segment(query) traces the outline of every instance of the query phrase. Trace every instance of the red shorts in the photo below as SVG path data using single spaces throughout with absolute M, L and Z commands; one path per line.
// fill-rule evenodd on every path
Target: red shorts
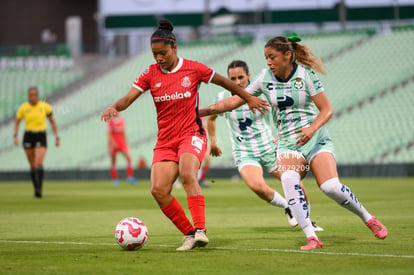
M 180 155 L 184 153 L 191 153 L 195 155 L 199 160 L 201 165 L 207 148 L 207 138 L 199 134 L 194 134 L 196 135 L 185 136 L 172 140 L 167 143 L 163 143 L 157 142 L 156 146 L 154 149 L 153 161 L 152 164 L 162 161 L 173 161 L 178 163 Z
M 124 140 L 115 140 L 116 145 L 114 146 L 112 146 L 109 142 L 108 147 L 108 148 L 110 156 L 114 156 L 119 152 L 127 152 L 129 151 L 129 147 L 126 141 Z

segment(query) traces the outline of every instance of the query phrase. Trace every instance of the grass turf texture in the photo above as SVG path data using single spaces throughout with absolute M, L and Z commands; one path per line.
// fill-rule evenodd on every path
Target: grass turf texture
M 307 242 L 300 228 L 290 228 L 282 210 L 269 205 L 258 198 L 240 181 L 218 180 L 213 183 L 211 188 L 203 190 L 206 197 L 206 217 L 210 243 L 207 249 L 198 249 L 188 252 L 176 252 L 175 248 L 181 244 L 182 236 L 162 213 L 149 193 L 149 181 L 142 181 L 136 187 L 125 183 L 115 188 L 109 182 L 95 181 L 76 181 L 46 182 L 44 189 L 44 198 L 40 200 L 32 199 L 32 186 L 28 183 L 0 183 L 0 274 L 7 274 L 126 274 L 130 273 L 153 274 L 283 274 L 295 273 L 318 274 L 412 274 L 414 270 L 414 217 L 413 210 L 414 179 L 343 179 L 368 209 L 387 226 L 390 235 L 384 240 L 377 240 L 359 218 L 338 206 L 319 191 L 312 179 L 304 181 L 311 201 L 313 219 L 326 230 L 318 235 L 324 243 L 324 248 L 315 252 L 302 252 L 298 249 Z M 114 228 L 121 219 L 128 216 L 140 217 L 146 224 L 149 230 L 149 240 L 144 248 L 138 251 L 124 251 L 114 242 Z M 173 193 L 186 209 L 186 197 L 183 189 L 174 189 Z M 269 184 L 281 192 L 280 183 L 275 180 L 268 180 Z

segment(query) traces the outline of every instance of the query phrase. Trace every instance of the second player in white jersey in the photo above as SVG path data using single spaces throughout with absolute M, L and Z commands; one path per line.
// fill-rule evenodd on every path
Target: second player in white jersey
M 272 38 L 266 43 L 264 52 L 268 67 L 256 80 L 249 89 L 254 95 L 265 94 L 271 107 L 280 131 L 280 137 L 277 150 L 282 185 L 291 210 L 308 239 L 307 245 L 301 247 L 302 251 L 322 248 L 323 244 L 316 235 L 309 218 L 309 208 L 300 185 L 300 181 L 307 171 L 303 168 L 309 165 L 321 191 L 344 208 L 359 216 L 377 238 L 384 239 L 388 233 L 384 225 L 367 211 L 349 187 L 339 181 L 336 163 L 333 153 L 333 143 L 324 125 L 331 117 L 333 112 L 329 101 L 321 84 L 314 71 L 324 73 L 324 66 L 321 60 L 315 57 L 309 48 L 298 43 L 302 40 L 295 34 L 288 38 L 280 36 Z M 232 110 L 244 104 L 243 100 L 237 97 L 232 97 L 200 110 L 200 116 L 220 113 Z M 313 109 L 313 103 L 319 110 L 317 116 Z
M 253 157 L 258 158 L 270 152 L 275 153 L 275 145 L 272 141 L 274 140 L 270 126 L 271 124 L 271 118 L 270 113 L 263 114 L 259 112 L 253 114 L 246 105 L 242 105 L 242 106 L 230 112 L 223 113 L 229 130 L 230 139 L 232 144 L 233 154 L 237 167 L 242 157 Z M 215 103 L 233 95 L 229 91 L 223 91 L 216 96 Z M 269 172 L 273 171 L 276 167 L 268 167 L 274 169 L 267 171 Z
M 258 112 L 252 113 L 245 104 L 238 108 L 223 114 L 227 123 L 232 144 L 233 155 L 240 174 L 246 183 L 260 198 L 273 205 L 279 207 L 284 208 L 289 222 L 292 226 L 296 226 L 297 222 L 293 217 L 286 201 L 279 193 L 267 185 L 263 177 L 263 169 L 276 178 L 280 177 L 277 167 L 276 153 L 276 149 L 273 142 L 274 138 L 271 129 L 271 117 L 270 113 L 263 114 Z M 247 87 L 250 81 L 250 73 L 247 65 L 244 61 L 236 60 L 229 64 L 228 69 L 229 78 L 238 85 L 243 88 Z M 216 132 L 215 121 L 218 115 L 213 115 L 208 118 L 207 128 L 210 141 L 211 153 L 214 156 L 220 156 L 222 152 L 216 141 Z M 219 93 L 215 100 L 217 102 L 233 95 L 225 91 Z M 312 223 L 315 230 L 322 231 L 323 229 Z M 305 189 L 303 187 L 305 197 L 307 198 Z

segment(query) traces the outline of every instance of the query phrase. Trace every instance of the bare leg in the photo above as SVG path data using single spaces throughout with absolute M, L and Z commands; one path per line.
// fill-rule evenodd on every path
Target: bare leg
M 194 228 L 191 223 L 186 216 L 184 211 L 182 207 L 178 201 L 171 195 L 172 185 L 178 175 L 178 163 L 171 161 L 161 161 L 153 164 L 151 171 L 151 192 L 160 207 L 162 211 L 174 224 L 184 235 L 191 234 L 191 232 L 194 232 Z
M 178 163 L 171 161 L 164 161 L 158 162 L 153 164 L 151 171 L 151 193 L 157 202 L 160 207 L 161 208 L 165 207 L 173 200 L 173 196 L 171 194 L 172 185 L 178 175 Z
M 246 165 L 245 167 L 244 165 L 240 171 L 240 174 L 245 182 L 252 191 L 256 193 L 259 197 L 267 202 L 269 202 L 273 199 L 275 190 L 274 190 L 269 186 L 266 183 L 264 178 L 263 177 L 263 172 L 262 168 L 257 166 L 251 165 Z M 287 203 L 286 206 L 284 207 L 287 207 Z
M 35 191 L 35 197 L 40 197 L 37 191 L 38 181 L 37 173 L 36 172 L 35 167 L 36 169 L 35 160 L 35 156 L 34 149 L 32 148 L 30 149 L 25 149 L 26 156 L 30 166 L 30 176 L 32 181 L 33 187 Z

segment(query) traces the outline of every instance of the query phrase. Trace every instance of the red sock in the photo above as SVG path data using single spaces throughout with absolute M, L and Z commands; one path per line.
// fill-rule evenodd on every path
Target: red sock
M 204 196 L 188 196 L 187 199 L 189 209 L 191 213 L 194 225 L 195 228 L 200 229 L 205 229 L 205 201 Z
M 207 166 L 203 166 L 200 171 L 199 181 L 203 181 L 206 177 L 209 170 L 209 167 Z
M 115 165 L 112 165 L 110 171 L 111 176 L 112 180 L 116 180 L 118 179 L 118 175 Z
M 184 210 L 178 201 L 174 198 L 173 199 L 166 207 L 160 209 L 162 210 L 162 211 L 174 224 L 184 235 L 187 235 L 189 232 L 194 230 L 194 228 L 186 216 Z
M 134 177 L 134 171 L 131 165 L 132 164 L 128 164 L 127 169 L 127 177 L 130 178 Z

